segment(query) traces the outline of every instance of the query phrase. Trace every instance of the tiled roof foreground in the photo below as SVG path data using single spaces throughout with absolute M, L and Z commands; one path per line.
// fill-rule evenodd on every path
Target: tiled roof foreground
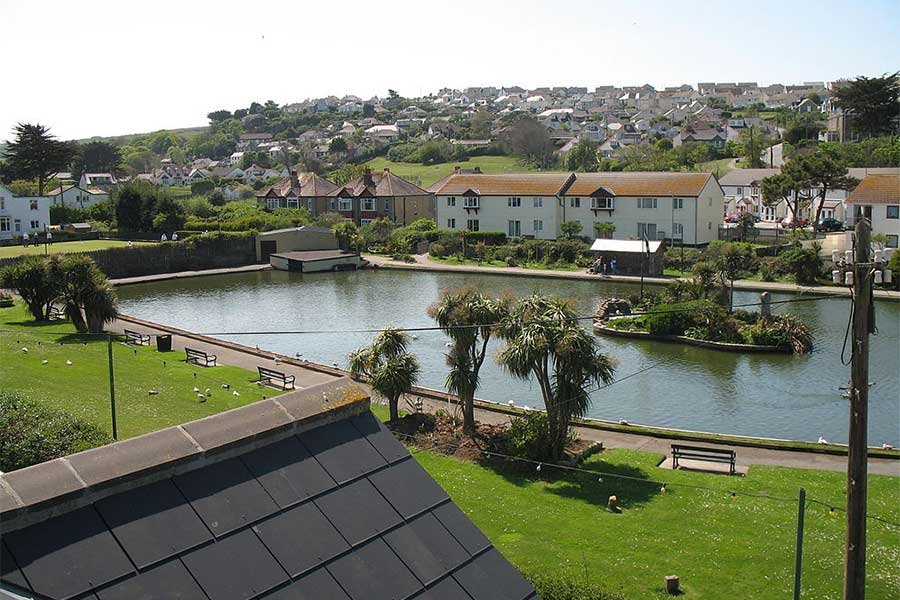
M 2 535 L 2 588 L 29 598 L 112 600 L 166 598 L 224 600 L 266 598 L 274 600 L 365 600 L 398 599 L 524 600 L 535 597 L 533 588 L 505 559 L 383 425 L 366 410 L 358 410 L 338 420 L 267 440 L 254 432 L 252 450 L 220 453 L 227 458 L 204 462 L 200 468 L 143 479 L 113 495 L 102 496 L 62 514 L 43 519 Z M 298 392 L 315 399 L 314 387 Z

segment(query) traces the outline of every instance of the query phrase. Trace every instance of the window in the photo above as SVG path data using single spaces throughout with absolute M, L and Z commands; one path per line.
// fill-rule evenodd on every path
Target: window
M 299 199 L 297 198 L 288 198 L 287 203 L 288 208 L 296 209 L 299 208 Z
M 352 211 L 352 199 L 346 198 L 338 198 L 338 211 Z
M 455 218 L 448 218 L 447 221 L 447 228 L 450 229 L 455 229 L 456 225 Z
M 541 220 L 537 220 L 537 219 L 533 221 L 533 229 L 535 233 L 542 232 L 543 230 L 543 221 Z
M 638 208 L 643 209 L 657 209 L 657 198 L 638 198 Z
M 900 205 L 888 205 L 886 208 L 886 219 L 896 219 L 900 218 Z
M 362 204 L 361 211 L 375 211 L 376 209 L 375 202 L 375 198 L 366 198 L 362 200 Z
M 30 228 L 34 230 L 35 229 L 40 229 L 41 227 L 40 221 L 36 220 L 31 220 L 30 223 Z
M 273 210 L 277 208 L 278 208 L 278 199 L 276 198 L 268 198 L 267 201 L 267 207 L 269 210 Z
M 886 236 L 886 246 L 892 248 L 898 248 L 898 242 L 900 242 L 900 236 L 893 234 Z
M 456 205 L 456 197 L 454 196 L 449 196 L 451 197 L 447 197 L 447 207 L 455 207 Z
M 642 239 L 655 240 L 657 233 L 657 227 L 655 223 L 637 223 L 637 229 L 638 237 Z
M 363 226 L 368 225 L 374 221 L 371 219 L 361 219 L 360 221 L 360 225 Z
M 479 202 L 479 197 L 475 196 L 470 197 L 464 197 L 464 201 L 463 208 L 479 208 L 480 203 Z
M 508 220 L 508 237 L 517 237 L 521 236 L 521 221 L 515 220 Z
M 541 197 L 534 197 L 533 200 L 533 207 L 538 208 L 542 208 L 543 206 L 543 198 Z
M 468 220 L 467 221 L 467 229 L 470 231 L 479 231 L 479 220 L 477 219 L 470 219 Z
M 679 209 L 683 209 L 683 198 L 673 198 L 673 210 Z
M 0 232 L 9 232 L 11 229 L 11 219 L 8 217 L 0 217 Z
M 672 239 L 683 239 L 683 224 L 677 223 L 672 223 Z
M 708 200 L 708 206 L 711 207 L 712 207 L 712 200 L 711 196 Z
M 742 196 L 743 194 L 743 187 L 738 186 L 737 189 L 736 193 L 738 196 Z
M 760 188 L 757 186 L 753 186 L 750 193 L 751 197 L 758 197 L 760 192 Z
M 591 207 L 593 209 L 612 210 L 614 207 L 613 202 L 614 198 L 592 198 Z
M 519 197 L 509 197 L 508 200 L 508 207 L 511 208 L 516 208 L 521 207 L 521 198 Z
M 331 198 L 329 202 L 329 209 L 333 211 L 336 207 L 336 203 L 335 199 Z
M 570 198 L 570 207 L 573 208 L 580 208 L 580 201 L 581 199 L 577 197 L 573 198 Z
M 0 197 L 0 210 L 6 209 L 5 208 L 5 198 L 1 196 Z
M 30 200 L 30 210 L 34 211 L 38 210 L 38 201 L 36 200 Z

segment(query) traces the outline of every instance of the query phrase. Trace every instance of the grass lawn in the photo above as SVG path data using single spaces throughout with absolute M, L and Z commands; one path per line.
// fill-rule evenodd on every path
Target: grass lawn
M 803 486 L 809 498 L 840 507 L 845 503 L 846 475 L 836 472 L 756 466 L 743 478 L 658 468 L 662 455 L 614 448 L 588 459 L 583 467 L 602 472 L 651 480 L 644 482 L 581 474 L 568 475 L 549 481 L 557 472 L 547 466 L 539 475 L 531 466 L 524 470 L 504 464 L 484 467 L 432 452 L 413 449 L 414 456 L 500 549 L 524 573 L 562 572 L 580 580 L 587 578 L 630 599 L 670 597 L 661 592 L 664 575 L 679 574 L 686 599 L 780 599 L 790 597 L 793 581 L 798 489 Z M 804 543 L 803 598 L 841 599 L 845 515 L 820 504 L 807 504 Z M 896 567 L 900 546 L 900 528 L 871 520 L 868 529 L 867 598 L 888 600 L 900 596 L 900 579 Z M 900 522 L 900 487 L 895 477 L 869 476 L 869 514 Z M 609 495 L 616 495 L 624 511 L 617 515 L 604 510 Z M 386 420 L 387 407 L 373 404 L 373 413 Z M 772 498 L 731 497 L 731 491 L 768 496 Z M 666 494 L 655 481 L 668 483 Z
M 35 323 L 21 304 L 10 308 L 0 308 L 0 328 L 14 333 L 0 332 L 0 389 L 15 391 L 51 406 L 64 409 L 111 432 L 107 346 L 105 339 L 78 337 L 68 322 Z M 187 365 L 181 352 L 159 354 L 154 347 L 132 347 L 113 342 L 118 434 L 120 440 L 185 422 L 277 395 L 281 391 L 255 386 L 256 374 L 239 368 L 224 366 L 206 368 Z M 193 390 L 195 386 L 204 391 L 208 388 L 213 392 L 202 405 Z M 159 395 L 149 395 L 149 390 L 157 390 Z M 223 382 L 229 384 L 231 389 L 222 389 Z M 23 347 L 28 348 L 28 353 L 20 352 Z M 236 390 L 241 396 L 231 394 Z
M 724 158 L 716 160 L 710 161 L 697 164 L 695 168 L 697 172 L 710 172 L 719 177 L 724 175 L 733 169 L 732 162 L 734 158 Z
M 477 156 L 463 162 L 451 162 L 435 165 L 427 166 L 416 163 L 392 162 L 381 156 L 366 163 L 373 171 L 380 171 L 387 167 L 395 174 L 422 187 L 428 187 L 440 179 L 452 173 L 457 165 L 467 169 L 472 169 L 478 166 L 484 173 L 517 173 L 534 171 L 532 167 L 524 166 L 516 158 L 504 156 Z
M 122 247 L 127 246 L 127 241 L 115 240 L 89 240 L 87 241 L 79 241 L 57 242 L 50 244 L 49 249 L 49 254 L 57 254 L 86 252 L 116 247 Z M 6 246 L 0 247 L 0 258 L 7 258 L 25 255 L 44 255 L 46 247 L 42 244 L 36 247 L 32 246 L 24 247 L 20 245 L 14 246 Z M 134 245 L 148 244 L 152 242 L 133 242 Z
M 492 261 L 479 261 L 471 259 L 460 259 L 454 256 L 442 258 L 432 257 L 430 258 L 436 262 L 451 265 L 465 265 L 491 267 L 504 268 L 509 266 L 505 262 L 496 260 Z M 527 262 L 517 266 L 527 269 L 536 269 L 566 271 L 578 271 L 583 268 L 573 264 L 548 264 L 537 262 Z

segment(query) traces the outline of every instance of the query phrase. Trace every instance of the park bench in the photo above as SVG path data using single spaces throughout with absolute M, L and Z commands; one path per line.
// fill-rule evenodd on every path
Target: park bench
M 289 384 L 290 389 L 294 389 L 295 375 L 287 375 L 287 374 L 264 367 L 258 365 L 259 381 L 271 385 L 272 385 L 274 381 L 277 381 L 282 389 L 288 389 Z
M 123 329 L 126 339 L 126 343 L 131 344 L 133 343 L 139 345 L 149 345 L 151 340 L 151 336 L 147 334 L 142 334 L 142 333 L 127 329 Z
M 673 444 L 671 446 L 673 461 L 673 470 L 678 468 L 680 459 L 686 459 L 711 462 L 727 463 L 731 466 L 729 472 L 732 476 L 736 471 L 735 460 L 736 462 L 736 452 L 733 450 Z
M 49 312 L 49 318 L 52 320 L 65 320 L 66 318 L 65 309 L 61 308 L 51 304 Z
M 212 366 L 216 366 L 216 355 L 208 354 L 202 351 L 185 347 L 186 358 L 185 362 L 207 367 Z

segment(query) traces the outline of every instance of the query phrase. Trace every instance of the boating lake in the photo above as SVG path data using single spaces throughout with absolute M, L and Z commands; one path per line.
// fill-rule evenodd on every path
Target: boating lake
M 238 342 L 318 362 L 346 366 L 348 352 L 371 341 L 373 334 L 337 332 L 343 330 L 435 326 L 425 311 L 444 289 L 472 285 L 489 294 L 527 295 L 535 290 L 573 299 L 580 314 L 591 314 L 601 296 L 636 294 L 638 285 L 599 281 L 553 279 L 483 274 L 399 271 L 385 269 L 338 273 L 301 274 L 277 271 L 263 271 L 131 285 L 117 288 L 122 313 L 198 332 L 327 331 L 332 333 L 218 335 Z M 634 423 L 724 433 L 815 441 L 821 436 L 832 442 L 847 442 L 848 404 L 838 388 L 848 384 L 849 367 L 842 364 L 841 353 L 850 308 L 848 297 L 777 305 L 773 311 L 796 314 L 814 329 L 815 352 L 805 356 L 727 353 L 672 343 L 600 337 L 601 348 L 617 361 L 616 380 L 652 367 L 594 394 L 590 416 Z M 876 302 L 877 335 L 871 337 L 869 444 L 900 443 L 900 303 Z M 492 360 L 501 342 L 492 342 L 491 357 L 482 368 L 478 397 L 495 402 L 542 407 L 538 385 L 511 378 Z M 421 363 L 420 385 L 444 389 L 445 368 L 446 336 L 438 331 L 419 332 L 411 347 Z M 735 291 L 735 305 L 760 301 L 758 293 Z M 795 295 L 771 294 L 774 301 L 800 297 Z

